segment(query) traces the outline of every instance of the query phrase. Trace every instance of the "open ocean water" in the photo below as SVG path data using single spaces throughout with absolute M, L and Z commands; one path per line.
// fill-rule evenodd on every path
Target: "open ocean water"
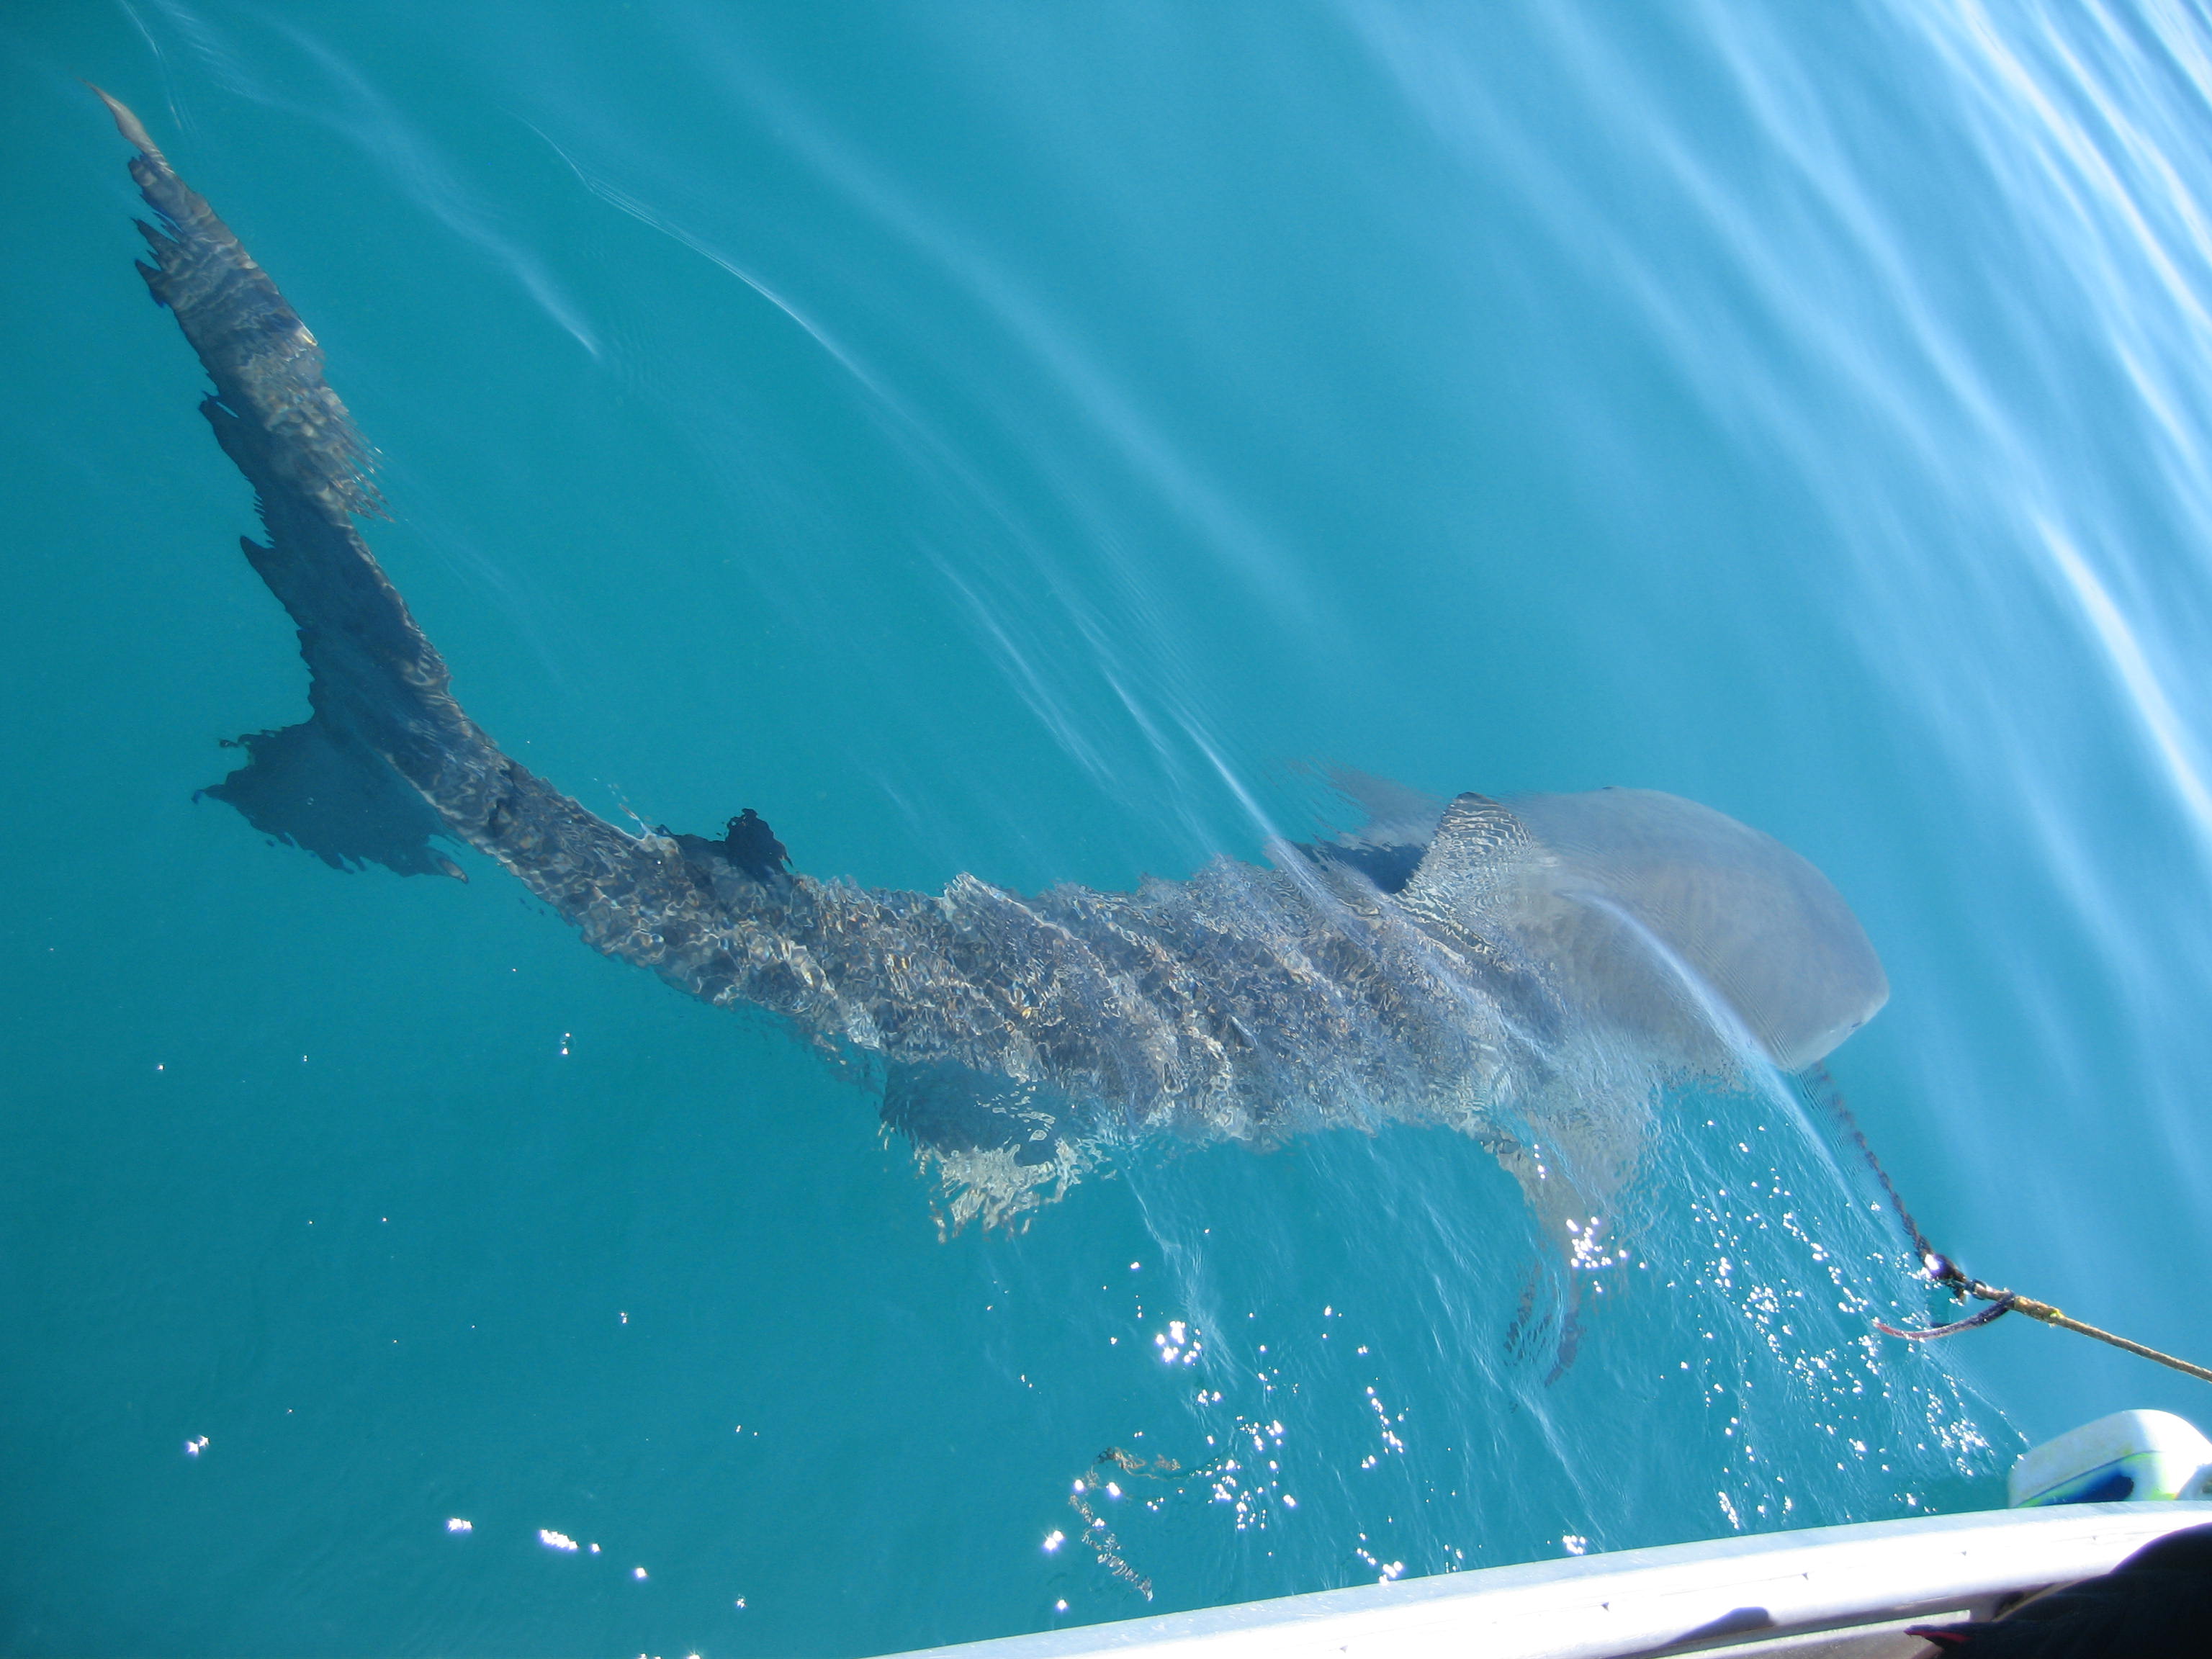
M 2160 1346 L 2212 1358 L 2212 1153 L 2203 1099 L 2212 973 L 2212 22 L 2197 6 L 1998 3 L 759 5 L 13 1 L 0 15 L 0 351 L 9 898 L 0 929 L 0 1647 L 13 1654 L 855 1655 L 1557 1554 L 1997 1504 L 2024 1443 L 2128 1405 L 2212 1415 L 2202 1386 L 2019 1319 L 1917 1352 L 1869 1325 L 1933 1310 L 1871 1177 L 1796 1087 L 1674 1095 L 1585 1291 L 1578 1354 L 1554 1380 L 1557 1260 L 1510 1181 L 1471 1140 L 1403 1127 L 1308 1136 L 1276 1151 L 1143 1144 L 1016 1230 L 959 1227 L 864 1091 L 782 1035 L 603 958 L 472 854 L 470 884 L 335 872 L 193 793 L 237 762 L 217 741 L 301 718 L 305 679 L 285 618 L 235 551 L 252 504 L 194 410 L 204 378 L 135 274 L 125 149 L 77 76 L 130 101 L 317 330 L 396 510 L 370 537 L 489 731 L 594 810 L 704 830 L 757 805 L 809 872 L 931 890 L 963 870 L 1011 887 L 1123 886 L 1312 829 L 1315 765 L 1346 764 L 1438 793 L 1649 786 L 1718 806 L 1812 857 L 1849 896 L 1887 963 L 1894 1000 L 1832 1068 L 1931 1236 L 1975 1270 Z

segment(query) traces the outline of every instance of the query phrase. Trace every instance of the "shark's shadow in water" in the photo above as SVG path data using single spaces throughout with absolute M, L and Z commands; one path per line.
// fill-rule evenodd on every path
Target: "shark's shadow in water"
M 750 808 L 716 837 L 628 831 L 603 820 L 505 754 L 454 700 L 447 672 L 356 527 L 384 510 L 368 477 L 371 453 L 324 374 L 320 348 L 269 278 L 122 106 L 107 99 L 155 224 L 142 224 L 154 261 L 138 267 L 215 381 L 202 412 L 255 491 L 266 539 L 242 549 L 297 625 L 313 713 L 301 725 L 241 740 L 249 763 L 210 790 L 265 831 L 340 866 L 460 874 L 435 842 L 465 844 L 503 866 L 603 952 L 637 963 L 702 1000 L 766 1010 L 823 1048 L 863 1060 L 884 1084 L 883 1118 L 941 1169 L 953 1221 L 1015 1222 L 1094 1168 L 1104 1148 L 1145 1133 L 1266 1146 L 1311 1128 L 1401 1121 L 1449 1126 L 1480 1139 L 1519 1180 L 1554 1242 L 1607 1201 L 1632 1172 L 1661 1084 L 1674 1075 L 1734 1076 L 1747 1057 L 1795 1070 L 1820 1059 L 1887 1000 L 1881 964 L 1843 900 L 1814 867 L 1769 837 L 1697 804 L 1648 790 L 1444 802 L 1355 779 L 1373 817 L 1365 830 L 1308 845 L 1271 844 L 1267 867 L 1218 857 L 1188 879 L 1110 894 L 1069 885 L 1023 896 L 961 874 L 938 895 L 874 890 L 789 871 L 787 849 Z

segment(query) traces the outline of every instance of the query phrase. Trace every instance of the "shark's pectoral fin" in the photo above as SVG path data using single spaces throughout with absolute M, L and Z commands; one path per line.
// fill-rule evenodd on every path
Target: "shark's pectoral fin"
M 228 803 L 264 834 L 301 848 L 337 869 L 354 870 L 374 862 L 401 874 L 460 874 L 453 861 L 432 848 L 432 839 L 450 833 L 420 794 L 382 758 L 319 716 L 284 728 L 243 736 L 230 745 L 246 750 L 249 762 L 200 793 Z
M 1571 1266 L 1539 1261 L 1531 1269 L 1503 1340 L 1507 1357 L 1516 1365 L 1534 1364 L 1547 1357 L 1551 1363 L 1542 1382 L 1547 1389 L 1557 1383 L 1571 1367 L 1577 1354 L 1583 1332 L 1582 1282 Z

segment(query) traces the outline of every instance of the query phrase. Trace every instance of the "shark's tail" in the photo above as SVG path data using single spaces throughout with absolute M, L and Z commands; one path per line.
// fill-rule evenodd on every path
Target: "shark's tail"
M 129 108 L 94 87 L 137 154 L 129 167 L 158 223 L 140 222 L 154 261 L 138 264 L 155 301 L 171 311 L 216 385 L 202 408 L 221 446 L 253 486 L 267 541 L 241 540 L 246 556 L 297 624 L 302 655 L 312 672 L 309 720 L 239 740 L 250 762 L 208 793 L 234 805 L 258 827 L 343 866 L 374 861 L 404 873 L 460 872 L 431 844 L 439 836 L 477 848 L 506 865 L 605 949 L 617 949 L 614 913 L 632 907 L 640 890 L 666 884 L 667 844 L 623 834 L 507 757 L 453 697 L 448 671 L 354 525 L 355 514 L 388 516 L 370 478 L 374 455 L 325 376 L 322 349 L 270 277 L 204 198 L 185 183 Z
M 129 168 L 161 225 L 138 223 L 157 264 L 137 265 L 157 302 L 170 310 L 215 380 L 218 399 L 267 440 L 263 459 L 297 488 L 347 511 L 387 516 L 369 477 L 374 459 L 341 400 L 323 378 L 324 357 L 318 342 L 264 272 L 203 198 L 180 179 L 132 111 L 95 86 L 120 131 L 138 150 Z

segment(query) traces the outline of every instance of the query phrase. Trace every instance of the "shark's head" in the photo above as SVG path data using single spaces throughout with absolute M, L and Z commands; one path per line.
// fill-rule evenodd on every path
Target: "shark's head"
M 1580 794 L 1531 796 L 1514 801 L 1513 812 L 1559 860 L 1557 891 L 1602 915 L 1719 1006 L 1777 1066 L 1794 1072 L 1817 1062 L 1875 1014 L 1888 999 L 1887 980 L 1871 943 L 1840 893 L 1814 865 L 1771 836 L 1691 800 L 1653 790 L 1608 789 Z
M 1472 927 L 1498 929 L 1572 1000 L 1622 1027 L 1698 1048 L 1700 1030 L 1719 1030 L 1785 1070 L 1801 1070 L 1824 1057 L 1884 1006 L 1889 991 L 1871 943 L 1841 896 L 1816 867 L 1773 838 L 1698 803 L 1656 791 L 1612 788 L 1585 793 L 1518 797 L 1507 806 L 1464 795 L 1449 807 L 1405 896 L 1432 915 L 1457 910 Z

